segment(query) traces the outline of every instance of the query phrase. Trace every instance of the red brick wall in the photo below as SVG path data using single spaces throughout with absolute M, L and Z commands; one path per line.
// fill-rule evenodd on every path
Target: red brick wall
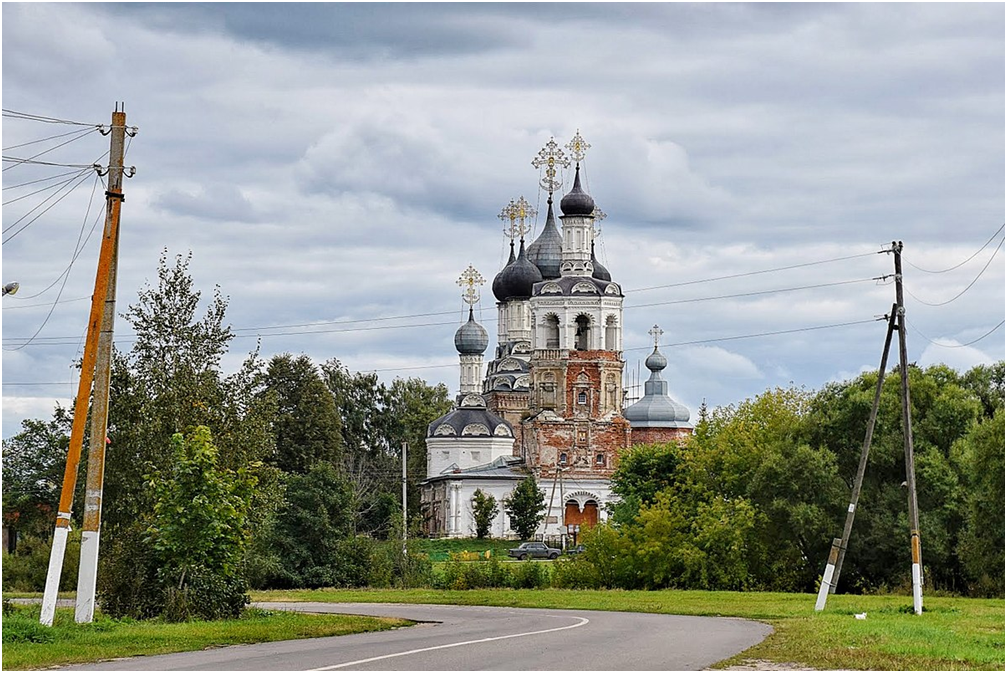
M 632 445 L 667 443 L 675 441 L 678 442 L 683 442 L 694 432 L 690 429 L 686 428 L 633 428 L 631 432 L 631 441 Z

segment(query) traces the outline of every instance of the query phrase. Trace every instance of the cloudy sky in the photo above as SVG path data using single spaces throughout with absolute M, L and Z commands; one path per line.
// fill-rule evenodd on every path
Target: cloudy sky
M 120 312 L 155 275 L 159 256 L 192 253 L 191 272 L 206 298 L 216 283 L 230 300 L 228 318 L 238 335 L 224 367 L 231 371 L 260 338 L 262 355 L 292 351 L 393 377 L 416 376 L 457 389 L 457 358 L 451 340 L 463 307 L 456 279 L 470 262 L 490 281 L 507 255 L 498 212 L 518 195 L 546 210 L 531 160 L 552 135 L 565 144 L 578 128 L 591 147 L 584 165 L 588 189 L 608 217 L 602 222 L 599 256 L 626 291 L 625 368 L 634 375 L 648 351 L 650 326 L 661 325 L 672 395 L 690 407 L 732 404 L 778 384 L 817 387 L 877 367 L 886 324 L 871 320 L 889 311 L 895 293 L 891 282 L 870 280 L 893 272 L 890 241 L 904 240 L 910 360 L 964 368 L 1004 358 L 1004 151 L 1004 4 L 352 4 L 6 4 L 2 5 L 3 180 L 3 282 L 20 281 L 18 295 L 3 297 L 3 436 L 11 436 L 25 417 L 48 417 L 57 399 L 67 405 L 76 388 L 72 363 L 80 355 L 98 251 L 98 235 L 87 235 L 102 207 L 95 179 L 70 167 L 16 164 L 10 157 L 73 165 L 90 165 L 106 152 L 108 139 L 81 126 L 26 120 L 17 112 L 91 124 L 108 123 L 115 101 L 124 101 L 129 124 L 140 127 L 126 155 L 137 174 L 124 185 L 119 284 Z M 483 289 L 480 319 L 495 334 L 496 315 L 489 283 Z M 130 326 L 120 318 L 116 324 L 119 347 L 130 348 Z M 803 264 L 796 268 L 719 280 L 710 279 Z

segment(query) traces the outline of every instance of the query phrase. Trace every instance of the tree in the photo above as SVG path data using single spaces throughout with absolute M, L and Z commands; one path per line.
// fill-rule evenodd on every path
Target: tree
M 280 588 L 310 588 L 340 586 L 363 586 L 367 580 L 369 547 L 366 539 L 354 535 L 355 498 L 352 483 L 328 462 L 318 462 L 306 474 L 290 476 L 287 483 L 284 502 L 278 510 L 265 539 L 264 551 L 275 556 L 277 562 L 262 582 L 266 586 Z
M 115 617 L 150 618 L 160 616 L 172 622 L 192 618 L 213 619 L 236 617 L 248 601 L 242 563 L 245 547 L 250 536 L 248 520 L 256 479 L 245 469 L 233 471 L 218 467 L 218 452 L 208 428 L 200 425 L 184 436 L 177 432 L 171 439 L 171 460 L 167 468 L 145 475 L 145 487 L 150 492 L 153 509 L 149 516 L 134 522 L 123 534 L 112 538 L 104 572 L 99 572 L 99 596 L 103 611 Z
M 66 409 L 58 405 L 50 422 L 31 419 L 22 420 L 22 431 L 3 442 L 2 482 L 3 486 L 3 521 L 9 532 L 7 552 L 14 553 L 18 537 L 26 535 L 48 538 L 51 534 L 60 495 L 69 443 L 69 432 L 72 419 Z M 83 487 L 78 483 L 78 492 Z
M 1005 421 L 1004 407 L 1002 405 L 994 416 L 979 423 L 954 446 L 954 453 L 968 487 L 964 510 L 964 526 L 957 549 L 972 595 L 1004 596 L 1005 529 L 1004 520 L 1005 487 L 1004 483 L 1005 455 L 1004 431 Z
M 270 461 L 285 472 L 303 474 L 319 461 L 339 463 L 342 450 L 341 421 L 333 396 L 315 366 L 305 354 L 294 358 L 291 354 L 275 355 L 269 362 L 264 379 L 265 385 L 261 395 L 273 397 L 272 428 L 275 439 L 275 451 Z
M 477 489 L 473 496 L 473 515 L 476 527 L 476 537 L 481 540 L 487 537 L 490 531 L 493 519 L 499 512 L 499 508 L 495 497 L 482 491 L 481 489 Z
M 512 528 L 523 541 L 531 538 L 543 518 L 546 507 L 545 496 L 539 489 L 533 475 L 529 475 L 516 486 L 509 498 L 505 499 L 505 511 L 510 519 Z
M 653 503 L 659 492 L 675 484 L 684 475 L 680 469 L 682 465 L 681 450 L 677 443 L 651 444 L 634 446 L 620 456 L 619 464 L 611 479 L 613 493 L 620 498 L 612 508 L 613 521 L 618 524 L 630 523 L 639 512 L 641 507 Z

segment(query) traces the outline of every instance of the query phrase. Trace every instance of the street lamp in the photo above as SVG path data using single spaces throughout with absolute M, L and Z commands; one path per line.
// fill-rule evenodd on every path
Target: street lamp
M 19 282 L 12 282 L 3 286 L 2 296 L 5 296 L 9 294 L 13 295 L 18 291 L 19 287 Z

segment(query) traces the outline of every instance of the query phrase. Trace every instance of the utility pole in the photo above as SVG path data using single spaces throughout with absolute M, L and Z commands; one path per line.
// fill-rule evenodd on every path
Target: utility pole
M 834 593 L 837 586 L 850 536 L 864 476 L 876 421 L 892 338 L 897 317 L 897 304 L 893 304 L 892 309 L 888 317 L 888 329 L 879 368 L 875 394 L 869 418 L 861 455 L 853 486 L 842 537 L 834 539 L 816 603 L 815 610 L 820 611 L 824 609 L 827 595 Z
M 110 357 L 115 296 L 115 285 L 120 212 L 123 199 L 122 187 L 124 144 L 126 132 L 126 114 L 117 107 L 112 116 L 106 214 L 80 378 L 75 404 L 72 429 L 41 610 L 40 623 L 52 626 L 71 516 L 73 499 L 83 442 L 84 430 L 93 383 L 97 375 L 98 383 L 94 390 L 94 417 L 92 425 L 81 564 L 78 591 L 85 585 L 84 608 L 81 612 L 82 596 L 78 593 L 77 621 L 92 621 L 100 518 L 101 490 L 108 404 L 109 357 L 102 357 L 101 351 L 106 351 Z M 89 560 L 93 555 L 94 563 L 85 569 L 85 544 Z M 89 595 L 85 586 L 90 583 Z
M 922 567 L 917 496 L 916 491 L 911 420 L 911 414 L 906 336 L 906 320 L 903 296 L 903 276 L 901 259 L 902 243 L 893 241 L 891 249 L 894 256 L 896 297 L 897 309 L 899 318 L 898 322 L 902 400 L 902 414 L 907 491 L 908 497 L 912 567 L 912 589 L 914 610 L 916 614 L 922 614 Z
M 887 362 L 893 334 L 896 328 L 897 312 L 897 305 L 893 304 L 889 317 L 888 328 L 879 370 L 875 393 L 859 464 L 854 483 L 849 506 L 838 553 L 834 576 L 830 586 L 829 593 L 834 593 L 839 580 L 845 555 L 847 549 L 864 476 L 869 452 L 875 427 L 885 375 L 887 368 Z
M 402 515 L 403 519 L 402 524 L 402 550 L 403 556 L 407 556 L 408 552 L 407 547 L 408 528 L 407 509 L 407 456 L 408 446 L 407 442 L 402 442 Z

